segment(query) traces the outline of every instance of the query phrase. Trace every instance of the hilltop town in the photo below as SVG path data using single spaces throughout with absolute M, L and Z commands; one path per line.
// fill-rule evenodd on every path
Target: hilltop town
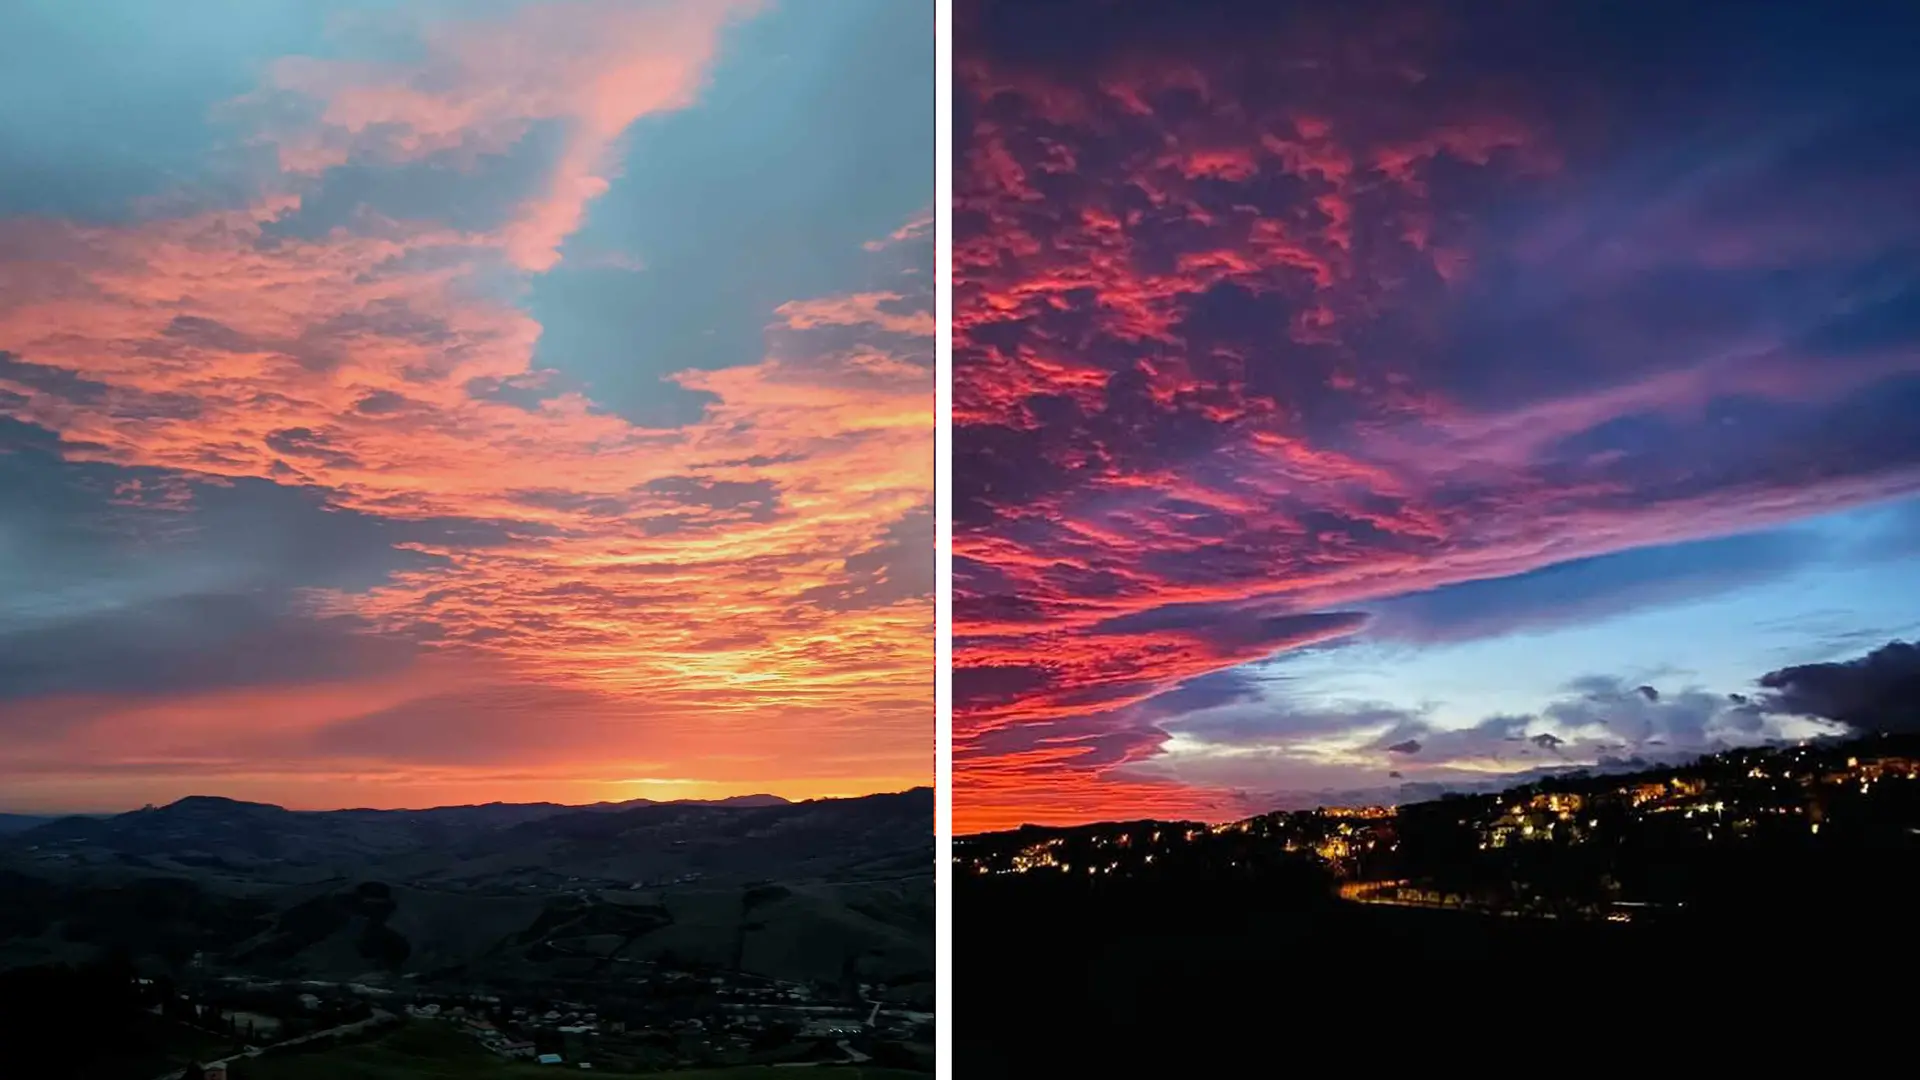
M 1054 829 L 1034 827 L 956 839 L 956 868 L 967 879 L 1038 875 L 1103 881 L 1253 879 L 1282 867 L 1318 871 L 1337 896 L 1348 901 L 1629 922 L 1685 906 L 1702 885 L 1675 867 L 1705 856 L 1873 845 L 1888 849 L 1911 844 L 1920 822 L 1920 737 L 1877 736 L 1865 739 L 1731 750 L 1681 765 L 1610 776 L 1577 771 L 1492 794 L 1450 796 L 1407 806 L 1325 807 L 1300 811 L 1279 811 L 1225 823 L 1141 821 Z

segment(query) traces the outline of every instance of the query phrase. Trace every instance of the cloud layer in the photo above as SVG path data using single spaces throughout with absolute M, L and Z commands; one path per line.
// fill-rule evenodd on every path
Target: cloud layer
M 1632 606 L 1607 580 L 1508 578 L 1607 553 L 1742 533 L 1920 488 L 1920 440 L 1903 420 L 1920 402 L 1920 213 L 1915 70 L 1879 22 L 1708 4 L 1658 12 L 1611 5 L 1200 4 L 1165 13 L 982 1 L 960 5 L 955 193 L 956 808 L 959 829 L 1148 812 L 1214 813 L 1233 795 L 1155 777 L 1171 736 L 1139 706 L 1213 671 L 1360 632 L 1431 640 L 1526 624 L 1561 604 Z M 1701 590 L 1796 558 L 1749 544 L 1729 567 L 1653 566 L 1629 591 Z
M 56 533 L 116 534 L 63 585 L 0 608 L 8 788 L 68 801 L 113 791 L 114 770 L 173 770 L 177 785 L 211 774 L 409 775 L 432 761 L 505 797 L 500 764 L 536 765 L 547 795 L 605 797 L 626 776 L 663 775 L 813 792 L 924 783 L 931 719 L 931 239 L 911 231 L 864 254 L 883 289 L 801 297 L 764 315 L 764 355 L 753 363 L 678 371 L 661 390 L 702 394 L 699 418 L 679 426 L 644 427 L 607 411 L 533 358 L 543 329 L 521 306 L 528 276 L 565 265 L 567 240 L 620 176 L 628 128 L 696 102 L 729 33 L 762 5 L 584 1 L 441 11 L 425 4 L 347 22 L 347 46 L 267 63 L 262 84 L 213 111 L 253 153 L 232 199 L 152 199 L 127 221 L 0 218 L 0 459 L 38 477 L 44 529 L 0 529 L 29 561 L 61 558 Z M 361 545 L 351 574 L 328 573 L 329 545 L 289 537 L 256 578 L 225 564 L 282 521 Z M 178 558 L 202 579 L 170 583 L 104 567 L 108 558 Z

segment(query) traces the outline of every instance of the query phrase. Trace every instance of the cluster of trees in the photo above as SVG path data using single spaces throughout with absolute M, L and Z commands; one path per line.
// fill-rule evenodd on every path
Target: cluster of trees
M 6 1002 L 6 1025 L 19 1033 L 9 1040 L 14 1061 L 27 1076 L 98 1076 L 155 1074 L 165 1071 L 181 1031 L 170 1019 L 187 1016 L 176 989 L 160 981 L 144 986 L 137 982 L 135 968 L 127 949 L 112 949 L 96 962 L 78 965 L 54 965 L 0 970 L 0 1001 Z M 161 1009 L 159 1017 L 150 1011 L 157 1003 Z

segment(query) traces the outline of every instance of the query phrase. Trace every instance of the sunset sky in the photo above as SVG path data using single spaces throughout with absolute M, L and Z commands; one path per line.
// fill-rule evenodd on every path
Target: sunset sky
M 306 807 L 861 793 L 927 784 L 932 778 L 933 10 L 886 0 L 802 2 L 183 0 L 26 1 L 0 11 L 0 620 L 0 811 L 116 809 L 207 793 Z
M 956 10 L 955 831 L 1156 815 L 1222 819 L 1284 806 L 1415 798 L 1537 770 L 1689 755 L 1718 746 L 1840 730 L 1795 682 L 1920 630 L 1920 28 L 1911 5 L 1694 3 L 963 3 Z

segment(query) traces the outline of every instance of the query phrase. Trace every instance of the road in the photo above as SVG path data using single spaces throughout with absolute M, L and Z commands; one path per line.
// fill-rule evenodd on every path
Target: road
M 802 1013 L 840 1014 L 849 1011 L 845 1005 L 802 1005 L 786 1003 L 751 1001 L 722 1001 L 721 1008 L 737 1011 L 783 1010 Z M 658 961 L 651 960 L 581 952 L 564 943 L 546 940 L 545 944 L 557 954 L 574 958 L 639 965 L 660 971 Z M 921 1013 L 877 1002 L 863 1000 L 860 1004 L 874 1007 L 866 1022 L 872 1027 L 881 1016 L 917 1023 L 931 1021 L 933 1014 Z M 781 986 L 798 984 L 784 984 L 774 979 L 774 985 Z
M 241 1058 L 255 1058 L 268 1050 L 298 1045 L 320 1039 L 343 1035 L 357 1034 L 397 1019 L 397 1015 L 375 1007 L 367 1019 L 346 1024 L 269 1044 L 265 1046 L 249 1046 L 244 1052 L 201 1064 L 206 1065 L 225 1065 Z M 160 1076 L 155 1080 L 181 1080 L 187 1071 L 183 1068 Z

